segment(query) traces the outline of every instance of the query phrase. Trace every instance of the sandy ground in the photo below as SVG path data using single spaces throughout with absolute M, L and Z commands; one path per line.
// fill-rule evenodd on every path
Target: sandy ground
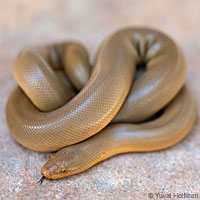
M 150 199 L 149 192 L 153 195 L 152 199 L 158 199 L 155 193 L 168 194 L 187 193 L 191 194 L 198 193 L 200 200 L 200 125 L 198 119 L 190 135 L 175 146 L 164 151 L 149 153 L 132 153 L 116 156 L 95 166 L 86 172 L 59 180 L 52 181 L 47 180 L 41 185 L 36 183 L 40 175 L 40 168 L 48 159 L 49 154 L 30 151 L 17 144 L 10 135 L 5 118 L 5 106 L 9 95 L 16 85 L 12 72 L 13 61 L 19 50 L 28 45 L 45 44 L 52 42 L 72 39 L 80 41 L 88 48 L 92 61 L 99 45 L 105 37 L 117 29 L 128 26 L 138 25 L 155 27 L 167 33 L 176 40 L 185 55 L 188 66 L 187 82 L 192 87 L 197 99 L 197 109 L 199 113 L 200 87 L 200 70 L 199 66 L 200 60 L 200 0 L 194 0 L 136 0 L 126 0 L 122 1 L 110 0 L 59 0 L 55 1 L 43 0 L 0 0 L 0 114 L 0 199 L 145 199 Z M 172 196 L 171 199 L 179 199 Z

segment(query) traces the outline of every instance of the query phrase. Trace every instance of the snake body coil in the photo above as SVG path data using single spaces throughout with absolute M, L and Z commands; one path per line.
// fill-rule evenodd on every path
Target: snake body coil
M 162 33 L 151 29 L 139 28 L 127 28 L 114 34 L 104 41 L 99 51 L 91 73 L 87 51 L 83 46 L 74 42 L 69 42 L 40 47 L 27 48 L 20 52 L 14 63 L 14 75 L 20 87 L 16 88 L 10 97 L 6 107 L 7 122 L 13 137 L 22 145 L 33 150 L 47 152 L 60 150 L 51 156 L 49 160 L 42 168 L 42 172 L 45 177 L 52 179 L 60 178 L 81 172 L 103 160 L 119 153 L 139 151 L 152 151 L 166 148 L 176 143 L 186 136 L 191 129 L 196 115 L 193 98 L 184 83 L 186 74 L 186 66 L 183 55 L 178 47 L 169 37 Z M 140 77 L 134 79 L 137 66 L 145 63 L 146 69 Z M 156 117 L 154 116 L 161 110 L 160 115 Z

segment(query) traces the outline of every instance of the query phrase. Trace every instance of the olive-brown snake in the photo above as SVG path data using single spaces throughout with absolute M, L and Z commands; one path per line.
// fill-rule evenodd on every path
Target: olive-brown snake
M 172 39 L 158 31 L 145 28 L 128 28 L 116 32 L 103 42 L 97 54 L 91 73 L 90 68 L 88 54 L 82 45 L 72 42 L 54 44 L 44 47 L 33 47 L 24 49 L 17 57 L 14 64 L 14 75 L 20 87 L 17 87 L 9 98 L 6 109 L 7 122 L 12 135 L 20 144 L 32 150 L 46 152 L 59 151 L 51 156 L 49 161 L 42 168 L 42 172 L 45 177 L 52 179 L 60 178 L 81 172 L 101 161 L 114 155 L 125 152 L 152 151 L 163 149 L 175 144 L 187 135 L 191 129 L 195 119 L 196 114 L 194 101 L 187 87 L 183 86 L 186 75 L 186 65 L 182 53 Z M 137 65 L 142 63 L 146 65 L 146 69 L 142 75 L 133 82 Z M 151 118 L 161 110 L 159 116 Z

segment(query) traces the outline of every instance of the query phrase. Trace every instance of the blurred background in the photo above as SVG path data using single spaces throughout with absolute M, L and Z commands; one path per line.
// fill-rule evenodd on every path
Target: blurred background
M 10 135 L 5 118 L 5 106 L 9 95 L 16 85 L 12 72 L 13 61 L 19 51 L 24 47 L 30 45 L 41 45 L 53 42 L 72 39 L 82 42 L 89 51 L 92 63 L 97 50 L 103 39 L 118 29 L 129 26 L 146 26 L 162 30 L 173 38 L 178 44 L 184 53 L 188 66 L 187 80 L 197 99 L 197 108 L 200 98 L 200 71 L 199 67 L 200 61 L 200 4 L 199 0 L 130 0 L 119 1 L 113 0 L 39 0 L 0 0 L 0 114 L 0 199 L 115 199 L 149 199 L 148 193 L 198 193 L 200 198 L 200 135 L 199 137 L 200 127 L 198 119 L 190 135 L 177 145 L 165 151 L 149 153 L 133 153 L 116 156 L 104 162 L 81 174 L 55 181 L 46 180 L 41 186 L 36 183 L 40 175 L 40 168 L 48 159 L 49 154 L 34 152 L 24 148 L 17 144 Z

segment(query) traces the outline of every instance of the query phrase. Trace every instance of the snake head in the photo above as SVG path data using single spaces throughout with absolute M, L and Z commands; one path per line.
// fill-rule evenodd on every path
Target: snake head
M 79 147 L 83 145 L 78 144 L 76 145 L 74 145 L 66 147 L 60 150 L 56 153 L 50 156 L 50 158 L 46 164 L 42 167 L 41 171 L 44 176 L 49 179 L 57 179 L 72 175 L 78 173 L 79 173 L 87 169 L 86 167 L 84 168 L 83 166 L 87 166 L 88 162 L 84 160 L 85 154 L 87 155 L 87 149 L 84 147 Z
M 56 179 L 61 178 L 67 176 L 67 171 L 64 160 L 63 161 L 62 157 L 57 156 L 54 154 L 50 156 L 50 158 L 46 164 L 42 167 L 41 172 L 46 178 L 51 179 Z

